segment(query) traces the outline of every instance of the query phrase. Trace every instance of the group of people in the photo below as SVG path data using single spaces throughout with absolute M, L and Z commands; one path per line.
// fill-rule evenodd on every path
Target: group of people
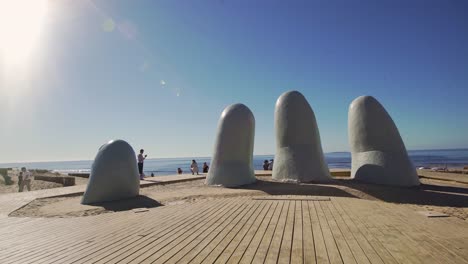
M 274 160 L 272 159 L 269 160 L 271 161 L 265 160 L 264 161 L 263 166 L 263 170 L 273 170 L 273 164 Z
M 199 175 L 199 171 L 197 162 L 194 160 L 193 159 L 190 168 L 193 176 L 196 172 L 197 175 Z M 208 173 L 209 167 L 206 162 L 204 162 L 202 170 L 203 170 L 203 173 Z M 182 171 L 179 167 L 178 169 L 178 173 L 180 174 L 182 174 Z M 180 170 L 180 173 L 179 172 Z
M 32 173 L 29 171 L 24 167 L 22 167 L 18 177 L 18 180 L 19 192 L 23 192 L 25 185 L 28 191 L 31 191 L 31 183 L 33 176 L 32 178 Z
M 138 165 L 138 169 L 140 180 L 143 180 L 145 176 L 143 171 L 144 163 L 144 162 L 147 157 L 146 153 L 144 156 L 144 149 L 140 149 L 140 153 L 137 156 Z M 194 175 L 196 174 L 199 175 L 199 170 L 197 162 L 193 159 L 190 168 L 193 176 Z M 209 167 L 205 161 L 202 169 L 203 173 L 208 173 Z M 183 172 L 182 168 L 177 168 L 177 174 L 182 174 Z M 154 176 L 153 172 L 150 176 Z

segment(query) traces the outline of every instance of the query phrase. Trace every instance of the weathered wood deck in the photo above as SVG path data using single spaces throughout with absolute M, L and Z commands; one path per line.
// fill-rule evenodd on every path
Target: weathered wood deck
M 24 218 L 0 217 L 0 263 L 205 263 L 468 263 L 468 222 L 455 218 L 426 218 L 407 206 L 345 197 L 320 197 L 316 199 L 312 196 L 273 196 L 251 197 L 242 196 L 231 198 L 220 198 L 199 202 L 157 207 L 144 212 L 127 211 L 86 217 L 66 218 Z

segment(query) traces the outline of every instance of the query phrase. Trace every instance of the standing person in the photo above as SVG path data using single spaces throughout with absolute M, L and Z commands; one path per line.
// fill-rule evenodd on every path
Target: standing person
M 206 162 L 204 162 L 203 167 L 203 173 L 208 173 L 209 166 L 208 166 Z
M 23 192 L 24 186 L 26 186 L 29 192 L 30 190 L 31 192 L 31 186 L 30 186 L 32 178 L 32 174 L 24 167 L 21 168 L 22 179 L 21 183 L 19 187 L 19 192 Z
M 263 170 L 268 170 L 269 166 L 269 164 L 268 160 L 264 160 L 263 166 Z
M 144 176 L 143 169 L 143 165 L 145 158 L 146 160 L 147 155 L 144 155 L 143 157 L 144 149 L 140 149 L 140 153 L 138 155 L 138 171 L 139 169 L 140 180 L 143 180 Z
M 22 169 L 20 169 L 18 177 L 18 188 L 21 188 L 22 183 L 23 179 L 23 172 L 20 170 Z
M 198 176 L 199 175 L 199 171 L 197 162 L 194 160 L 193 159 L 190 167 L 192 172 L 192 174 L 193 176 L 195 172 Z

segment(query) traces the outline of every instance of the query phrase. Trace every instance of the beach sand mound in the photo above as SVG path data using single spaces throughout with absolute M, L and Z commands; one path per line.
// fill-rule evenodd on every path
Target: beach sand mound
M 431 211 L 443 213 L 463 219 L 468 219 L 468 185 L 464 184 L 430 179 L 421 179 L 422 186 L 410 188 L 394 187 L 355 182 L 348 179 L 335 179 L 331 184 L 320 184 L 306 183 L 298 184 L 273 181 L 270 176 L 259 176 L 256 183 L 238 188 L 222 188 L 203 185 L 204 180 L 199 180 L 161 185 L 155 185 L 141 189 L 138 197 L 119 201 L 88 205 L 79 204 L 82 196 L 61 197 L 37 199 L 10 214 L 10 216 L 21 217 L 75 217 L 96 215 L 106 213 L 117 213 L 121 211 L 133 210 L 137 213 L 143 208 L 153 208 L 161 206 L 169 206 L 182 203 L 191 203 L 199 201 L 238 196 L 301 195 L 332 197 L 347 197 L 351 199 L 379 200 L 392 203 L 403 204 L 413 207 L 415 211 Z
M 39 180 L 33 180 L 31 183 L 31 191 L 40 190 L 44 189 L 59 188 L 64 187 L 62 184 L 51 182 Z M 14 183 L 10 185 L 4 185 L 0 184 L 0 194 L 9 193 L 13 193 L 18 192 L 19 188 L 17 178 L 16 178 L 11 177 L 14 182 Z M 26 192 L 27 191 L 26 187 L 24 187 L 24 191 Z
M 69 197 L 57 197 L 37 199 L 29 203 L 27 206 L 15 211 L 9 215 L 13 217 L 21 217 L 25 216 L 36 217 L 60 217 L 58 218 L 88 216 L 121 211 L 135 210 L 143 208 L 151 208 L 161 206 L 159 202 L 145 196 L 139 196 L 123 200 L 97 203 L 90 205 L 83 205 L 80 203 L 82 195 Z
M 9 193 L 13 193 L 18 192 L 19 188 L 18 183 L 18 171 L 12 171 L 8 171 L 8 175 L 12 182 L 12 184 L 8 185 L 4 184 L 3 177 L 0 177 L 3 180 L 0 180 L 0 194 Z M 31 191 L 47 189 L 58 188 L 64 187 L 64 185 L 60 183 L 49 181 L 39 180 L 33 179 L 31 182 Z M 61 174 L 48 171 L 43 171 L 37 172 L 32 169 L 33 176 L 59 177 L 66 176 L 66 174 Z M 75 177 L 75 185 L 80 185 L 87 184 L 88 179 L 79 177 Z

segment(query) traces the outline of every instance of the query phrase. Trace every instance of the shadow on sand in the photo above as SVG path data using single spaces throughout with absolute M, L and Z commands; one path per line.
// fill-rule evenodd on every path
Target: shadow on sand
M 468 188 L 458 187 L 454 187 L 432 184 L 421 184 L 420 186 L 407 188 L 403 187 L 390 186 L 386 186 L 374 184 L 364 183 L 348 180 L 339 180 L 337 184 L 365 193 L 378 199 L 386 202 L 410 204 L 439 206 L 460 207 L 468 207 Z
M 437 206 L 460 207 L 468 207 L 468 188 L 430 184 L 422 184 L 417 187 L 406 188 L 406 187 L 389 186 L 366 183 L 348 179 L 334 179 L 330 184 L 320 184 L 308 183 L 300 184 L 257 179 L 257 182 L 240 188 L 246 189 L 262 191 L 271 195 L 306 195 L 319 196 L 361 198 L 365 196 L 370 196 L 383 201 L 394 203 Z
M 139 195 L 139 196 L 132 198 L 121 200 L 90 204 L 93 206 L 97 206 L 102 207 L 107 210 L 110 211 L 125 211 L 134 209 L 139 208 L 152 208 L 160 206 L 162 206 L 162 204 L 155 200 L 148 197 L 147 196 Z
M 343 190 L 330 185 L 306 183 L 302 184 L 283 182 L 268 181 L 257 179 L 257 182 L 252 184 L 241 187 L 243 189 L 257 190 L 262 191 L 271 195 L 301 195 L 324 196 L 347 197 L 357 197 Z

